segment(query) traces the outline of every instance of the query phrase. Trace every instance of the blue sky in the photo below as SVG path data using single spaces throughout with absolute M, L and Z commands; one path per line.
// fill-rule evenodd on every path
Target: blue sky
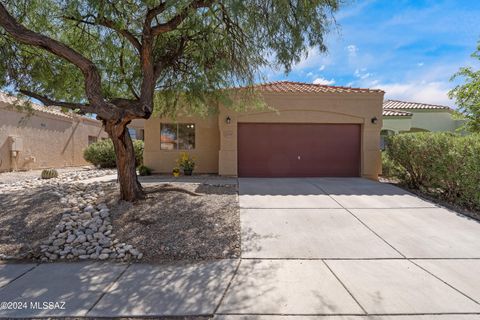
M 349 0 L 335 15 L 338 25 L 327 37 L 328 52 L 321 54 L 313 47 L 309 52 L 308 56 L 295 66 L 290 74 L 271 70 L 266 73 L 267 80 L 285 80 L 311 82 L 344 86 L 380 88 L 386 91 L 386 98 L 437 104 L 454 105 L 454 101 L 448 99 L 447 92 L 456 84 L 449 81 L 450 77 L 462 66 L 468 65 L 478 68 L 480 64 L 470 57 L 480 39 L 480 25 L 478 21 L 480 14 L 480 1 L 472 0 L 448 0 L 426 1 L 400 0 Z

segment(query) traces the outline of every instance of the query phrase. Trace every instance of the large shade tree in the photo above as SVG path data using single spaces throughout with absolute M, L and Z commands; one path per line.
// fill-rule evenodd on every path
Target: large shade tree
M 455 99 L 461 113 L 465 116 L 467 121 L 466 125 L 466 129 L 471 132 L 476 132 L 480 133 L 480 70 L 475 70 L 471 67 L 462 67 L 452 78 L 452 80 L 463 79 L 464 83 L 458 85 L 449 92 L 449 97 Z M 476 51 L 471 56 L 475 59 L 480 60 L 480 42 L 478 42 Z
M 163 112 L 174 114 L 179 101 L 200 109 L 211 104 L 214 99 L 224 98 L 225 88 L 240 85 L 248 88 L 266 66 L 273 65 L 288 71 L 313 46 L 325 52 L 324 37 L 339 5 L 337 0 L 68 0 L 0 0 L 0 87 L 11 88 L 48 106 L 57 106 L 84 114 L 94 114 L 102 122 L 115 147 L 121 195 L 124 200 L 133 201 L 143 196 L 142 188 L 137 179 L 133 146 L 126 126 L 134 119 L 149 119 L 154 109 L 154 99 L 161 103 Z M 155 92 L 161 92 L 158 99 Z

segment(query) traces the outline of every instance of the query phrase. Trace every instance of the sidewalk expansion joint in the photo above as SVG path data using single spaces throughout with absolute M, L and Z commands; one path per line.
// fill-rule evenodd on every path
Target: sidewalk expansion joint
M 22 277 L 39 266 L 41 264 L 39 263 L 38 263 L 29 269 L 25 271 L 10 281 L 4 285 L 2 286 L 0 286 L 0 290 L 1 290 L 9 285 L 18 279 Z
M 101 294 L 97 300 L 94 303 L 88 310 L 85 314 L 84 316 L 87 317 L 87 316 L 96 306 L 101 300 L 108 292 L 113 286 L 114 284 L 118 282 L 118 281 L 124 274 L 129 268 L 132 264 L 133 263 L 129 263 L 125 268 L 123 271 L 121 271 L 119 275 L 109 284 L 103 289 Z
M 238 272 L 242 259 L 243 258 L 240 258 L 230 279 L 221 297 L 219 302 L 215 308 L 213 314 L 215 315 L 222 304 L 225 297 L 234 279 Z

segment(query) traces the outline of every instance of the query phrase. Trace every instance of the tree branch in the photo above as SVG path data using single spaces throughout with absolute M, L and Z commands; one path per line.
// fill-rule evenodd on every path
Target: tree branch
M 20 89 L 19 92 L 25 95 L 38 100 L 44 105 L 47 106 L 53 106 L 62 107 L 73 110 L 78 109 L 83 113 L 96 113 L 96 109 L 87 104 L 74 103 L 57 101 L 51 99 L 45 96 L 26 90 Z
M 104 17 L 94 17 L 93 15 L 94 21 L 85 20 L 86 16 L 80 19 L 70 16 L 64 16 L 63 18 L 68 20 L 77 21 L 75 22 L 96 26 L 103 26 L 112 30 L 113 30 L 126 39 L 135 47 L 138 52 L 142 51 L 141 50 L 141 45 L 139 41 L 129 30 L 116 27 L 113 21 Z
M 145 20 L 144 25 L 146 28 L 150 28 L 153 20 L 155 18 L 166 9 L 166 2 L 163 2 L 159 4 L 159 5 L 152 8 L 147 12 Z
M 158 24 L 152 28 L 152 35 L 155 36 L 162 33 L 174 30 L 187 18 L 190 10 L 194 10 L 196 9 L 209 7 L 215 2 L 212 0 L 194 0 L 178 14 L 165 23 Z
M 123 41 L 119 59 L 119 64 L 120 72 L 123 78 L 123 80 L 127 85 L 133 96 L 138 100 L 139 98 L 139 96 L 136 91 L 131 82 L 132 81 L 129 81 L 126 73 L 124 64 Z
M 90 104 L 98 115 L 106 119 L 113 117 L 109 111 L 111 105 L 104 100 L 102 93 L 101 79 L 100 74 L 93 62 L 86 58 L 78 52 L 62 43 L 41 34 L 32 31 L 19 24 L 9 13 L 4 6 L 0 2 L 0 25 L 15 39 L 21 43 L 38 47 L 46 50 L 68 61 L 78 67 L 82 72 L 84 76 L 86 94 Z

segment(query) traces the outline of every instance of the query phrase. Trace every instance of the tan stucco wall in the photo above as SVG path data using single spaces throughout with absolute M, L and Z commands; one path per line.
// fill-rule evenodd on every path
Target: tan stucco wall
M 176 167 L 176 161 L 182 152 L 186 152 L 194 157 L 196 162 L 195 173 L 218 173 L 218 167 L 219 133 L 217 115 L 204 118 L 200 117 L 178 117 L 175 121 L 170 119 L 162 119 L 154 117 L 144 122 L 145 137 L 144 164 L 149 167 L 155 172 L 160 173 L 171 173 L 173 168 Z M 160 145 L 160 131 L 161 123 L 195 123 L 195 149 L 186 151 L 184 150 L 161 150 Z
M 389 130 L 393 131 L 397 133 L 404 131 L 408 131 L 411 129 L 412 125 L 412 119 L 411 117 L 407 117 L 401 116 L 403 117 L 383 117 L 383 125 L 382 130 Z
M 189 153 L 197 158 L 196 173 L 210 172 L 228 176 L 237 176 L 237 123 L 242 122 L 325 123 L 352 123 L 361 125 L 361 137 L 362 141 L 361 152 L 361 176 L 376 179 L 381 170 L 380 151 L 380 130 L 382 126 L 382 109 L 383 93 L 313 94 L 288 94 L 264 94 L 264 101 L 272 110 L 268 109 L 237 112 L 220 107 L 218 116 L 212 116 L 207 119 L 197 118 L 180 118 L 175 121 L 179 123 L 189 123 L 194 122 L 196 126 L 196 149 Z M 179 153 L 178 151 L 160 151 L 160 122 L 174 122 L 166 119 L 151 118 L 145 122 L 145 148 L 144 159 L 146 165 L 158 172 L 171 172 Z M 379 119 L 375 125 L 370 122 L 373 116 Z M 231 117 L 231 124 L 226 124 L 227 116 Z
M 412 117 L 385 117 L 383 123 L 383 129 L 392 130 L 396 132 L 401 132 L 419 129 L 430 131 L 440 131 L 453 132 L 465 122 L 452 119 L 452 115 L 449 111 L 427 110 L 408 110 L 409 113 L 412 113 Z
M 78 117 L 74 118 L 55 115 L 42 112 L 35 112 L 35 114 L 25 118 L 25 114 L 15 110 L 7 109 L 5 103 L 0 102 L 0 171 L 20 170 L 85 165 L 89 164 L 83 158 L 83 150 L 88 146 L 88 136 L 107 137 L 107 135 L 103 130 L 99 121 Z M 12 158 L 12 141 L 17 138 L 21 140 L 23 145 L 17 156 Z
M 275 110 L 256 110 L 238 113 L 222 108 L 220 109 L 219 120 L 220 135 L 219 170 L 219 175 L 237 175 L 237 122 L 304 123 L 352 123 L 361 125 L 361 175 L 375 180 L 381 169 L 380 152 L 379 148 L 383 94 L 379 93 L 318 94 L 299 94 L 283 93 L 281 94 L 263 94 L 265 103 Z M 376 124 L 370 123 L 373 116 L 378 119 Z M 228 115 L 231 119 L 231 123 L 227 125 L 225 120 Z
M 451 113 L 447 111 L 441 112 L 437 112 L 417 110 L 413 111 L 412 124 L 412 128 L 417 128 L 424 129 L 430 131 L 455 131 L 456 127 L 456 121 L 452 119 Z

